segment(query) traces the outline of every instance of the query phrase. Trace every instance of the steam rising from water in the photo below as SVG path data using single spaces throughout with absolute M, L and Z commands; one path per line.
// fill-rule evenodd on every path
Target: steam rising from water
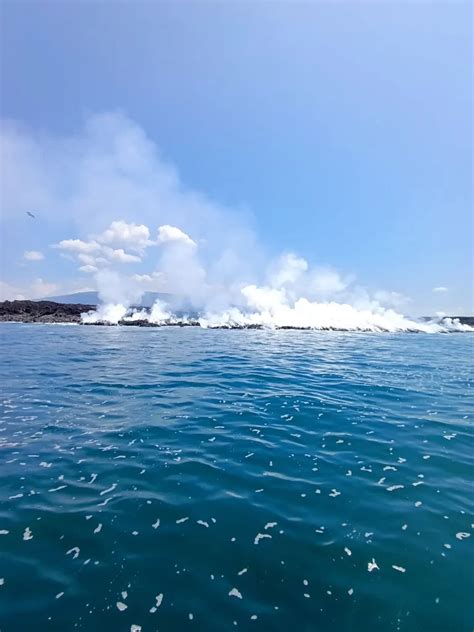
M 301 298 L 291 305 L 282 302 L 260 309 L 253 307 L 250 299 L 246 309 L 231 307 L 221 312 L 203 311 L 195 314 L 173 312 L 164 302 L 157 300 L 149 311 L 144 309 L 127 309 L 123 304 L 105 304 L 100 306 L 97 312 L 89 312 L 82 315 L 82 320 L 84 324 L 106 323 L 110 324 L 147 322 L 154 325 L 198 325 L 204 328 L 243 328 L 251 327 L 274 328 L 296 328 L 325 330 L 392 332 L 403 331 L 437 333 L 452 331 L 474 331 L 470 326 L 462 324 L 456 319 L 445 319 L 440 323 L 415 321 L 392 310 L 382 308 L 377 311 L 359 310 L 350 305 L 331 302 L 325 303 L 310 302 L 305 298 Z M 266 291 L 268 289 L 248 286 L 242 289 L 243 296 Z
M 69 138 L 34 134 L 14 123 L 3 125 L 0 144 L 6 168 L 2 182 L 5 212 L 15 219 L 29 208 L 38 209 L 41 221 L 55 226 L 55 233 L 74 230 L 77 234 L 54 245 L 57 254 L 73 263 L 79 276 L 73 285 L 98 289 L 101 303 L 97 311 L 83 316 L 84 323 L 105 322 L 110 323 L 146 321 L 153 324 L 194 322 L 204 327 L 239 326 L 332 328 L 352 330 L 419 331 L 470 330 L 468 326 L 446 320 L 441 324 L 414 321 L 401 315 L 400 310 L 407 309 L 405 296 L 384 289 L 371 293 L 350 277 L 328 267 L 317 266 L 289 251 L 273 259 L 268 257 L 252 226 L 252 217 L 241 208 L 229 208 L 186 186 L 174 166 L 164 160 L 158 148 L 141 127 L 120 112 L 106 112 L 88 117 L 83 128 Z M 137 307 L 146 291 L 163 293 L 167 297 L 146 311 Z M 72 271 L 67 264 L 57 268 L 57 276 L 70 283 Z M 45 297 L 45 286 L 56 287 L 43 281 L 34 294 Z
M 82 315 L 83 324 L 105 323 L 112 324 L 147 323 L 151 325 L 198 325 L 204 328 L 250 327 L 389 332 L 410 331 L 433 333 L 452 331 L 474 331 L 471 327 L 449 318 L 439 323 L 413 320 L 382 304 L 380 298 L 370 298 L 366 291 L 352 284 L 351 279 L 343 279 L 335 270 L 310 267 L 307 261 L 291 253 L 283 255 L 268 265 L 263 284 L 245 282 L 237 278 L 227 285 L 216 281 L 202 262 L 197 242 L 178 227 L 167 225 L 159 227 L 156 241 L 150 240 L 148 227 L 115 222 L 104 234 L 110 235 L 114 225 L 119 226 L 130 235 L 135 232 L 142 240 L 142 248 L 153 246 L 158 249 L 158 266 L 151 274 L 128 276 L 110 268 L 110 261 L 105 260 L 106 267 L 97 271 L 95 276 L 101 302 L 97 310 Z M 173 288 L 174 292 L 167 300 L 158 299 L 150 309 L 137 307 L 145 291 L 143 277 L 159 280 L 165 288 Z M 90 251 L 89 242 L 83 242 L 77 249 Z M 128 255 L 122 249 L 120 257 L 123 262 L 128 262 Z M 384 298 L 395 300 L 391 294 L 384 292 Z M 66 240 L 68 247 L 79 240 Z M 93 263 L 94 267 L 104 263 L 95 259 Z M 131 241 L 129 248 L 139 250 Z

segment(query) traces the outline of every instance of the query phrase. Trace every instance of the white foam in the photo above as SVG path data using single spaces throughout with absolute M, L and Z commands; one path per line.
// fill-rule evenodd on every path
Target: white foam
M 54 492 L 59 491 L 67 487 L 66 485 L 60 485 L 62 486 L 57 486 L 59 487 L 49 489 L 48 492 Z
M 258 533 L 255 538 L 254 540 L 254 544 L 257 545 L 261 539 L 267 538 L 271 539 L 272 537 L 271 535 L 267 534 Z
M 117 486 L 117 484 L 115 483 L 111 485 L 112 486 L 100 492 L 100 495 L 104 495 L 114 490 Z
M 277 526 L 277 522 L 268 522 L 264 527 L 265 530 L 267 530 L 276 526 Z
M 26 527 L 26 528 L 23 535 L 23 540 L 27 541 L 32 539 L 33 537 L 32 533 L 29 527 Z
M 372 561 L 368 563 L 368 571 L 371 572 L 374 570 L 380 570 L 374 558 L 372 558 Z
M 75 559 L 79 556 L 80 552 L 80 548 L 76 546 L 70 549 L 66 552 L 66 555 L 73 553 L 73 559 Z

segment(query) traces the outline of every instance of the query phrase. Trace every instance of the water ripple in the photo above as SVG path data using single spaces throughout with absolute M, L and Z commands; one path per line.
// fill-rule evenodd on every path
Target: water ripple
M 129 630 L 134 623 L 144 631 L 196 629 L 216 631 L 231 629 L 285 631 L 293 625 L 300 631 L 326 630 L 467 631 L 473 629 L 472 572 L 474 533 L 472 509 L 472 415 L 474 402 L 471 337 L 360 334 L 283 331 L 209 331 L 198 329 L 72 328 L 4 324 L 0 326 L 1 372 L 0 446 L 2 457 L 2 485 L 0 491 L 0 598 L 1 630 Z

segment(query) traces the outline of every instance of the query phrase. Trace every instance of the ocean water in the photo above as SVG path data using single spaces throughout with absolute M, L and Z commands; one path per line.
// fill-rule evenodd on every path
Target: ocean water
M 0 330 L 1 355 L 0 631 L 181 631 L 185 630 L 336 631 L 471 631 L 474 625 L 473 598 L 473 336 L 469 334 L 359 334 L 305 331 L 233 331 L 170 328 L 154 329 L 2 324 Z

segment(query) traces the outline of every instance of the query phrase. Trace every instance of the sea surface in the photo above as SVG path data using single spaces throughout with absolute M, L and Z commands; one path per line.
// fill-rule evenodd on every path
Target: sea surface
M 84 327 L 80 326 L 2 324 L 0 328 L 1 362 L 0 471 L 0 631 L 176 632 L 189 631 L 411 631 L 469 632 L 474 628 L 473 585 L 474 518 L 473 513 L 473 334 L 374 334 L 298 331 L 222 331 L 185 328 Z

